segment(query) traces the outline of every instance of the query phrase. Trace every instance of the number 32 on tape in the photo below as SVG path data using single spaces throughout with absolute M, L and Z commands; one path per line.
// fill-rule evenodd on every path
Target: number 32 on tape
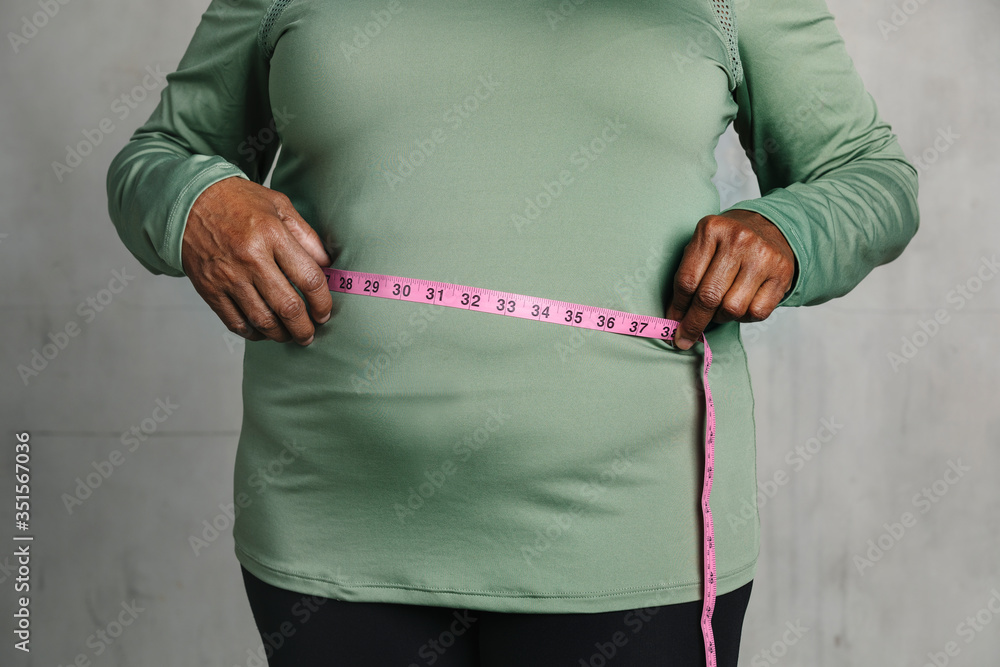
M 551 323 L 632 336 L 672 341 L 679 325 L 677 321 L 537 297 L 440 282 L 327 268 L 323 268 L 331 291 L 437 305 Z M 706 403 L 705 460 L 701 501 L 703 521 L 703 607 L 701 622 L 707 667 L 716 667 L 716 654 L 711 621 L 717 593 L 714 531 L 710 503 L 710 496 L 714 474 L 715 410 L 708 379 L 712 356 L 706 335 L 701 334 L 704 349 L 703 382 Z

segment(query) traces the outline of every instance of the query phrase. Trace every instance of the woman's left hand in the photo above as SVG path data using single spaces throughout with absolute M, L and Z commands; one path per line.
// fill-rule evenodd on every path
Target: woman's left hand
M 678 349 L 687 350 L 700 338 L 705 327 L 711 322 L 723 323 L 735 320 L 742 322 L 757 322 L 768 318 L 791 286 L 797 269 L 795 256 L 781 231 L 769 220 L 755 211 L 731 210 L 722 215 L 709 215 L 700 220 L 690 242 L 685 247 L 682 260 L 674 279 L 673 294 L 664 317 L 681 322 L 673 343 Z

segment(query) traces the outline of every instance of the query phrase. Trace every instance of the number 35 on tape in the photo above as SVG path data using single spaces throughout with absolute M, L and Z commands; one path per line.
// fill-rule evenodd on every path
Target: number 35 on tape
M 505 316 L 672 342 L 679 325 L 677 321 L 537 297 L 440 282 L 327 268 L 323 268 L 331 291 L 420 303 L 426 303 Z M 711 622 L 717 591 L 714 531 L 710 503 L 710 496 L 714 474 L 715 410 L 708 379 L 712 356 L 707 338 L 702 334 L 704 348 L 703 381 L 706 402 L 705 459 L 701 501 L 703 522 L 704 590 L 701 624 L 707 667 L 716 667 L 716 654 Z

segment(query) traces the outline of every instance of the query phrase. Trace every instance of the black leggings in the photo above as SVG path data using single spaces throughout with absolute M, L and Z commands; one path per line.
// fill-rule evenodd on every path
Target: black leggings
M 349 602 L 288 591 L 262 581 L 241 567 L 248 598 L 270 667 L 618 667 L 702 667 L 706 664 L 700 622 L 702 601 L 631 610 L 599 613 L 508 613 L 391 603 Z M 712 621 L 719 667 L 736 667 L 743 621 L 753 582 L 718 598 Z

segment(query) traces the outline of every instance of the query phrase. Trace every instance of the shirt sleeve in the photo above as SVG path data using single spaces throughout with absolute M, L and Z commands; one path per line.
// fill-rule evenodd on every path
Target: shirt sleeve
M 202 18 L 175 72 L 167 75 L 159 103 L 146 123 L 138 128 L 110 165 L 106 181 L 109 214 L 124 244 L 148 270 L 155 274 L 184 276 L 181 260 L 181 243 L 189 212 L 196 198 L 209 186 L 228 177 L 241 177 L 261 183 L 266 177 L 278 148 L 268 91 L 268 60 L 257 38 L 268 3 L 256 0 L 213 0 Z
M 762 196 L 726 208 L 752 210 L 764 216 L 780 229 L 795 254 L 797 266 L 793 285 L 778 305 L 785 306 L 816 305 L 848 293 L 875 267 L 897 258 L 919 228 L 917 172 L 904 155 L 889 125 L 880 118 L 876 106 L 856 70 L 824 0 L 755 0 L 734 3 L 743 80 L 736 92 L 738 111 L 734 125 L 757 176 Z

